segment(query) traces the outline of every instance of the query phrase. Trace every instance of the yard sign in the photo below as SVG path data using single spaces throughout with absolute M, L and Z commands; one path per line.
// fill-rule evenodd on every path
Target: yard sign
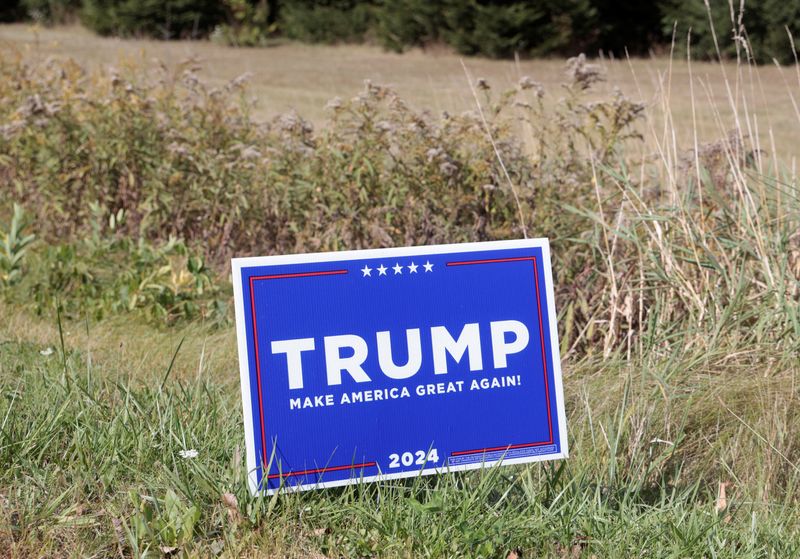
M 548 240 L 540 239 L 233 259 L 232 266 L 249 479 L 252 493 L 340 486 L 351 483 L 472 469 L 499 463 L 514 464 L 567 457 L 567 442 Z

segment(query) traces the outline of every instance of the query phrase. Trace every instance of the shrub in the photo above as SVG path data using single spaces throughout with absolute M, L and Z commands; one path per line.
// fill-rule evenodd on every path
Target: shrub
M 10 179 L 3 182 L 10 198 L 20 199 L 30 208 L 36 208 L 39 223 L 51 237 L 80 236 L 91 231 L 92 204 L 97 204 L 113 213 L 125 209 L 127 218 L 122 231 L 129 236 L 163 240 L 172 236 L 205 245 L 206 253 L 221 255 L 229 244 L 237 209 L 247 212 L 243 189 L 255 182 L 250 166 L 241 164 L 241 151 L 254 142 L 258 132 L 222 91 L 208 91 L 199 86 L 191 62 L 187 62 L 174 74 L 164 74 L 160 84 L 128 81 L 112 70 L 108 76 L 87 81 L 81 69 L 75 65 L 55 66 L 40 74 L 20 66 L 3 66 L 5 78 L 0 85 L 4 126 L 0 130 L 0 151 L 10 158 L 1 167 Z
M 25 233 L 28 224 L 22 208 L 16 204 L 0 249 L 0 292 L 6 300 L 33 307 L 38 314 L 47 313 L 57 306 L 70 318 L 101 318 L 109 314 L 132 311 L 141 311 L 154 322 L 171 324 L 178 320 L 201 318 L 216 323 L 227 321 L 226 295 L 223 283 L 205 267 L 202 256 L 188 249 L 184 243 L 173 238 L 153 244 L 141 238 L 136 239 L 119 234 L 124 221 L 124 209 L 107 216 L 105 210 L 92 204 L 92 233 L 81 239 L 69 239 L 31 247 L 35 236 Z
M 732 261 L 724 244 L 702 249 L 711 254 L 700 263 L 685 256 L 699 230 L 734 239 L 750 236 L 748 221 L 737 220 L 739 180 L 749 180 L 756 156 L 737 135 L 682 158 L 680 167 L 669 170 L 667 187 L 648 161 L 620 155 L 642 141 L 637 129 L 643 106 L 617 93 L 603 99 L 593 90 L 603 73 L 581 55 L 568 61 L 569 80 L 557 98 L 526 77 L 511 91 L 496 92 L 482 79 L 474 84 L 482 111 L 436 116 L 409 108 L 392 90 L 369 83 L 354 99 L 331 101 L 329 125 L 318 131 L 293 112 L 261 124 L 252 121 L 240 96 L 242 79 L 213 90 L 202 85 L 191 60 L 172 72 L 150 77 L 137 69 L 88 77 L 78 66 L 54 64 L 37 70 L 7 60 L 0 66 L 0 178 L 0 200 L 21 202 L 35 214 L 35 234 L 56 246 L 46 252 L 37 292 L 42 309 L 56 291 L 72 294 L 74 314 L 90 300 L 99 314 L 126 308 L 127 292 L 163 319 L 215 313 L 205 276 L 218 277 L 190 259 L 198 255 L 219 271 L 230 255 L 267 254 L 514 238 L 547 234 L 553 240 L 558 304 L 564 311 L 563 344 L 574 351 L 611 350 L 615 343 L 647 329 L 650 307 L 661 309 L 658 320 L 679 322 L 705 314 L 705 305 L 688 286 L 709 284 L 706 267 Z M 775 331 L 789 327 L 795 276 L 781 272 L 791 297 L 781 300 Z M 598 239 L 612 233 L 616 234 L 614 264 L 620 272 L 608 270 Z M 97 212 L 126 216 L 109 235 L 97 233 Z M 737 304 L 740 295 L 726 287 L 713 299 L 717 309 Z M 750 270 L 752 286 L 777 281 L 757 266 Z M 613 228 L 595 208 L 601 203 L 618 209 Z M 774 253 L 790 255 L 784 270 L 796 269 L 795 250 L 783 247 Z M 172 277 L 184 275 L 194 287 L 188 291 L 176 289 Z M 673 192 L 685 192 L 685 206 L 675 215 Z M 160 288 L 135 290 L 155 272 Z M 763 222 L 791 228 L 791 221 L 763 215 Z M 770 239 L 796 239 L 789 230 L 774 231 Z M 635 184 L 626 171 L 630 166 L 643 169 Z M 690 220 L 678 228 L 667 224 L 676 218 Z M 749 263 L 753 256 L 741 245 L 741 258 Z M 693 180 L 702 177 L 702 200 Z M 781 207 L 767 202 L 764 213 Z M 727 269 L 719 281 L 737 275 Z M 730 171 L 731 157 L 741 168 Z
M 7 78 L 0 86 L 4 125 L 0 132 L 0 147 L 6 155 L 1 167 L 9 199 L 17 199 L 36 210 L 42 233 L 55 239 L 90 233 L 93 203 L 113 213 L 125 210 L 124 234 L 154 240 L 182 238 L 217 263 L 236 252 L 337 248 L 509 237 L 520 235 L 519 207 L 480 117 L 473 112 L 439 118 L 412 110 L 389 89 L 370 84 L 353 100 L 331 102 L 331 124 L 319 133 L 297 115 L 286 114 L 263 126 L 252 123 L 236 95 L 241 79 L 222 89 L 207 89 L 199 82 L 191 61 L 152 84 L 139 74 L 86 78 L 78 66 L 54 67 L 41 73 L 9 62 L 2 67 Z M 602 162 L 630 131 L 629 106 L 617 99 L 591 103 L 583 95 L 597 77 L 596 69 L 580 57 L 573 62 L 574 81 L 553 114 L 546 114 L 537 89 L 527 83 L 507 93 L 493 95 L 488 84 L 481 83 L 490 131 L 523 207 L 538 212 L 558 196 L 564 181 L 573 184 L 587 183 L 590 170 L 582 149 L 591 149 Z M 532 161 L 515 132 L 519 119 L 536 121 L 537 138 L 549 137 Z
M 27 286 L 37 313 L 49 313 L 57 304 L 68 318 L 81 319 L 88 316 L 97 319 L 126 312 L 139 311 L 148 319 L 156 323 L 171 324 L 179 320 L 203 319 L 215 324 L 227 321 L 227 294 L 222 288 L 223 283 L 205 267 L 202 257 L 187 249 L 185 244 L 173 238 L 163 243 L 151 243 L 122 236 L 95 237 L 48 245 L 36 261 L 36 267 L 30 272 Z
M 392 90 L 369 83 L 353 100 L 330 102 L 331 123 L 318 133 L 297 114 L 285 114 L 266 124 L 253 123 L 239 95 L 242 79 L 218 89 L 207 89 L 199 80 L 192 62 L 150 80 L 137 70 L 90 77 L 72 63 L 35 69 L 10 61 L 0 62 L 0 147 L 1 199 L 19 201 L 35 212 L 36 234 L 59 245 L 46 255 L 49 267 L 40 291 L 43 306 L 48 292 L 77 290 L 75 300 L 104 299 L 101 281 L 74 267 L 83 262 L 146 262 L 134 269 L 159 269 L 171 255 L 159 252 L 172 238 L 185 240 L 187 253 L 197 251 L 218 270 L 232 254 L 278 253 L 512 238 L 546 231 L 556 239 L 579 235 L 589 225 L 587 218 L 560 219 L 563 205 L 579 206 L 592 198 L 590 153 L 598 165 L 610 160 L 621 142 L 635 141 L 634 124 L 642 107 L 622 97 L 589 101 L 593 83 L 602 77 L 583 57 L 571 61 L 572 78 L 562 99 L 544 104 L 545 91 L 528 79 L 509 92 L 494 93 L 488 83 L 478 82 L 486 123 L 477 112 L 437 117 L 410 109 Z M 126 220 L 115 223 L 113 244 L 84 245 L 83 238 L 97 238 L 97 207 L 112 216 L 122 211 Z M 584 269 L 586 253 L 560 269 L 566 279 Z M 123 284 L 130 285 L 145 272 L 130 271 L 130 279 L 111 288 L 117 301 Z M 521 120 L 534 131 L 528 144 L 517 136 Z M 170 317 L 176 302 L 158 302 Z M 108 302 L 97 307 L 107 313 Z
M 21 0 L 20 5 L 24 9 L 24 14 L 35 21 L 49 24 L 60 23 L 65 23 L 75 18 L 81 7 L 82 0 Z
M 269 38 L 275 31 L 277 27 L 275 21 L 275 6 L 263 1 L 254 4 L 246 0 L 226 0 L 225 4 L 228 15 L 228 23 L 216 26 L 211 36 L 212 40 L 233 46 L 264 46 Z
M 206 36 L 222 19 L 224 12 L 221 4 L 215 0 L 82 0 L 81 20 L 91 29 L 102 35 L 140 36 L 142 35 L 168 39 Z
M 374 20 L 374 7 L 371 3 L 354 0 L 293 0 L 281 3 L 280 14 L 280 29 L 283 35 L 289 38 L 302 41 L 316 43 L 359 42 L 363 41 L 372 27 Z

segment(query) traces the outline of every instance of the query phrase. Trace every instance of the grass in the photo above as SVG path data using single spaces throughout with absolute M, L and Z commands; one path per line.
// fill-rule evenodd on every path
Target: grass
M 30 61 L 71 57 L 82 65 L 94 69 L 117 65 L 123 60 L 154 66 L 162 63 L 171 68 L 190 57 L 197 57 L 203 67 L 203 77 L 213 86 L 221 86 L 243 74 L 251 73 L 250 92 L 257 101 L 256 116 L 265 119 L 294 109 L 317 125 L 324 124 L 327 116 L 325 105 L 332 97 L 348 98 L 361 89 L 364 79 L 392 87 L 412 105 L 438 113 L 445 110 L 455 115 L 474 108 L 474 101 L 465 80 L 460 57 L 443 50 L 431 52 L 416 50 L 401 55 L 385 52 L 376 47 L 354 45 L 328 46 L 288 43 L 269 48 L 235 49 L 206 42 L 171 42 L 148 40 L 127 40 L 99 37 L 80 27 L 35 28 L 29 25 L 0 25 L 0 47 L 19 50 Z M 681 143 L 690 143 L 693 139 L 687 131 L 697 130 L 700 141 L 714 141 L 719 137 L 718 123 L 712 111 L 698 111 L 694 123 L 692 112 L 692 92 L 689 88 L 690 73 L 694 75 L 696 102 L 717 106 L 722 119 L 730 123 L 732 114 L 724 81 L 741 71 L 734 94 L 739 114 L 746 110 L 759 115 L 763 144 L 769 146 L 768 127 L 779 147 L 796 138 L 794 125 L 784 117 L 795 114 L 790 96 L 795 80 L 791 69 L 766 66 L 745 71 L 734 63 L 693 62 L 691 67 L 684 61 L 663 57 L 653 59 L 599 60 L 607 75 L 607 84 L 599 89 L 600 96 L 618 88 L 626 95 L 653 105 L 668 102 L 671 111 L 669 126 L 678 132 Z M 563 60 L 498 61 L 477 58 L 468 60 L 467 65 L 475 77 L 484 77 L 496 89 L 502 91 L 514 86 L 522 75 L 528 75 L 540 82 L 549 90 L 556 91 L 565 78 Z
M 95 320 L 60 320 L 54 311 L 32 314 L 29 305 L 0 304 L 0 556 L 453 557 L 792 557 L 800 555 L 800 358 L 800 208 L 795 149 L 800 122 L 791 85 L 795 70 L 660 61 L 605 62 L 609 84 L 653 95 L 639 123 L 644 140 L 617 142 L 606 151 L 562 135 L 555 154 L 537 150 L 556 128 L 587 109 L 569 98 L 566 109 L 545 108 L 514 133 L 534 152 L 508 160 L 513 176 L 536 176 L 532 185 L 496 180 L 494 190 L 511 189 L 523 202 L 485 203 L 495 222 L 489 237 L 514 235 L 525 222 L 531 235 L 555 234 L 553 241 L 571 457 L 565 461 L 252 499 L 244 483 L 240 396 L 233 329 L 181 322 L 170 327 L 149 325 L 130 314 Z M 262 62 L 254 90 L 266 112 L 281 111 L 280 82 L 267 76 L 294 67 L 292 85 L 324 97 L 358 89 L 356 81 L 380 65 L 416 104 L 457 111 L 485 101 L 457 82 L 465 75 L 456 58 L 444 53 L 398 57 L 363 47 L 277 47 L 260 51 L 234 51 L 204 43 L 121 42 L 94 38 L 74 30 L 43 30 L 25 55 L 31 61 L 59 48 L 96 64 L 136 46 L 168 60 L 200 52 L 220 80 Z M 353 235 L 357 225 L 380 224 L 391 194 L 377 188 L 398 170 L 373 171 L 389 149 L 369 134 L 352 157 L 349 127 L 389 117 L 377 108 L 306 144 L 307 169 L 288 160 L 302 180 L 285 182 L 291 210 L 298 211 L 297 187 L 321 181 L 348 205 L 359 208 L 352 223 L 336 215 L 324 241 L 348 246 L 371 239 Z M 460 146 L 466 129 L 471 142 L 474 190 L 462 195 L 470 200 L 480 191 L 495 154 L 476 134 L 508 132 L 504 127 L 467 120 L 458 127 L 428 127 L 431 143 L 444 136 Z M 27 162 L 19 184 L 51 187 L 60 196 L 57 164 L 52 174 L 35 172 L 48 138 L 31 128 L 28 141 L 14 144 L 13 156 Z M 416 206 L 431 207 L 453 191 L 434 167 L 414 167 L 434 144 L 420 143 L 406 162 L 410 184 L 421 168 L 441 190 L 413 190 Z M 137 96 L 119 96 L 114 103 L 93 102 L 72 121 L 56 114 L 51 121 L 105 123 L 107 105 L 111 121 Z M 296 213 L 286 225 L 305 231 L 295 246 L 314 246 L 328 222 Z M 469 60 L 468 73 L 516 82 L 514 64 Z M 426 233 L 413 219 L 401 233 L 387 227 L 388 244 L 412 243 Z M 32 41 L 28 28 L 0 27 L 0 36 L 18 46 Z M 524 62 L 522 72 L 540 78 L 560 62 Z M 469 210 L 462 224 L 447 235 L 474 235 Z M 513 155 L 512 137 L 491 138 Z M 203 138 L 187 139 L 186 150 L 200 152 Z M 261 183 L 244 173 L 236 178 L 257 190 Z M 281 166 L 269 180 L 276 184 L 290 174 Z M 132 169 L 145 160 L 122 150 Z M 404 111 L 397 122 L 422 122 Z M 354 160 L 371 171 L 353 173 Z M 406 133 L 404 145 L 410 152 L 414 135 Z M 587 127 L 573 129 L 583 139 Z M 195 448 L 194 459 L 180 453 Z
M 234 339 L 228 332 L 204 336 L 201 326 L 166 334 L 134 326 L 124 340 L 142 354 L 129 353 L 97 326 L 71 325 L 63 355 L 56 325 L 39 322 L 31 335 L 4 327 L 0 349 L 0 384 L 2 391 L 0 446 L 0 554 L 7 556 L 64 556 L 161 555 L 165 550 L 189 556 L 388 557 L 505 556 L 513 552 L 524 556 L 792 557 L 800 551 L 795 490 L 767 496 L 756 487 L 773 485 L 768 479 L 752 480 L 752 475 L 769 475 L 770 464 L 760 463 L 758 472 L 739 471 L 742 452 L 780 460 L 767 446 L 783 444 L 769 432 L 787 428 L 780 411 L 752 426 L 773 440 L 760 441 L 725 408 L 753 395 L 775 402 L 787 391 L 777 383 L 730 384 L 730 375 L 737 375 L 743 359 L 750 364 L 754 350 L 700 355 L 673 355 L 644 364 L 618 359 L 571 363 L 565 375 L 573 457 L 562 463 L 509 468 L 259 499 L 250 498 L 243 480 L 240 401 L 232 356 Z M 705 445 L 709 465 L 676 461 L 676 449 L 689 444 Z M 720 479 L 731 482 L 723 509 L 716 484 L 698 475 L 700 470 L 717 470 Z M 679 416 L 668 431 L 660 424 L 672 412 Z M 197 458 L 181 458 L 180 450 L 198 449 Z M 773 363 L 797 374 L 797 362 Z M 187 339 L 171 368 L 172 355 L 183 337 Z M 703 437 L 687 430 L 707 425 Z M 123 327 L 101 328 L 121 336 Z M 784 481 L 793 488 L 800 475 Z M 701 402 L 713 394 L 719 401 Z M 674 386 L 676 373 L 684 386 Z M 778 463 L 771 468 L 791 472 Z

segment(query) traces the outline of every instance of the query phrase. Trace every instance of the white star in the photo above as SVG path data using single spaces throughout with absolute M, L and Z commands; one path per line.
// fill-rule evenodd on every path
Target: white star
M 402 274 L 402 266 L 399 265 L 397 262 L 393 268 L 395 275 L 400 274 Z
M 432 272 L 433 264 L 432 265 L 429 261 L 425 261 L 427 262 L 422 266 L 425 268 L 425 272 Z
M 410 264 L 408 267 L 410 273 L 417 273 L 417 271 L 418 265 L 414 264 L 412 260 L 411 266 Z
M 386 275 L 386 272 L 387 268 L 381 264 L 381 266 L 377 268 L 379 275 Z
M 361 270 L 363 274 L 362 278 L 363 277 L 371 276 L 371 271 L 373 270 L 366 265 Z

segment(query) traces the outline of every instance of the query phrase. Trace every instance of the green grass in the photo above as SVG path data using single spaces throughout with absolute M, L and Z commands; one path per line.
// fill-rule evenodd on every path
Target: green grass
M 196 346 L 228 347 L 233 339 L 229 335 L 209 334 L 199 327 L 168 334 L 135 326 L 129 344 L 153 344 L 149 358 L 131 355 L 126 360 L 99 351 L 93 356 L 92 326 L 72 324 L 62 353 L 57 327 L 38 332 L 49 344 L 25 342 L 25 337 L 4 330 L 0 342 L 0 556 L 159 556 L 165 551 L 186 555 L 325 557 L 506 557 L 512 551 L 526 557 L 795 557 L 800 551 L 796 466 L 787 467 L 771 447 L 781 440 L 768 440 L 770 425 L 791 429 L 779 417 L 759 418 L 746 428 L 724 406 L 786 393 L 786 387 L 774 387 L 774 395 L 742 381 L 737 360 L 760 361 L 758 348 L 740 348 L 743 357 L 708 351 L 704 355 L 678 352 L 648 361 L 619 359 L 584 360 L 566 367 L 567 410 L 570 425 L 571 459 L 551 464 L 527 465 L 255 499 L 246 491 L 242 446 L 241 408 L 235 365 Z M 785 490 L 769 494 L 758 490 L 759 476 L 770 476 L 769 468 L 783 473 L 780 481 L 760 479 L 763 488 L 782 486 Z M 717 481 L 728 481 L 727 508 L 718 511 Z M 770 366 L 798 372 L 790 354 Z M 183 334 L 193 338 L 173 357 Z M 179 452 L 197 449 L 197 458 L 182 458 Z M 239 504 L 234 507 L 222 500 L 230 492 Z

